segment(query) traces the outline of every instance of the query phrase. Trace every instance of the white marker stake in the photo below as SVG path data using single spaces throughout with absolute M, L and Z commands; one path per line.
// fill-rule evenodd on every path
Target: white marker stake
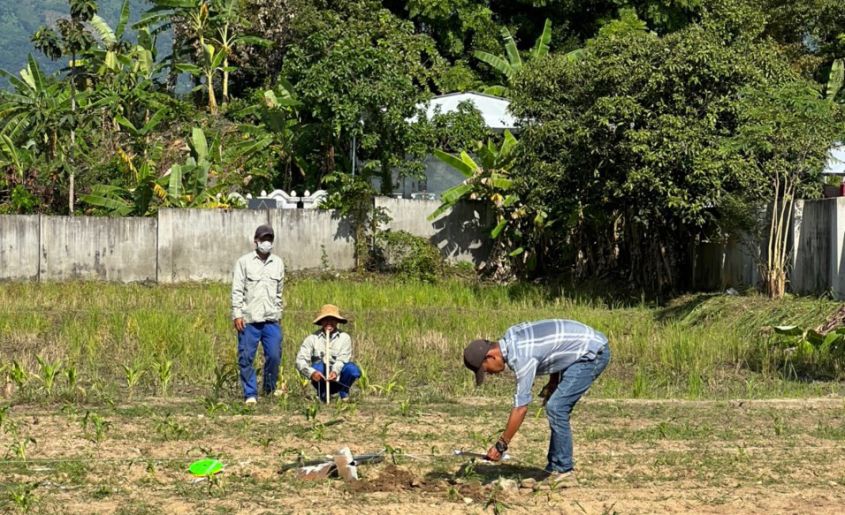
M 326 339 L 326 347 L 324 363 L 326 373 L 324 378 L 326 383 L 326 401 L 327 407 L 330 403 L 330 383 L 329 379 L 330 369 L 330 335 L 328 331 L 325 331 Z

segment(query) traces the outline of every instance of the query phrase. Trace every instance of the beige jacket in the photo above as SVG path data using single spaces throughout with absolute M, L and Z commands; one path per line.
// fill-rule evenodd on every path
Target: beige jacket
M 322 361 L 326 350 L 326 335 L 321 329 L 305 338 L 296 357 L 295 366 L 303 377 L 309 378 L 315 370 L 312 365 Z M 344 365 L 352 360 L 352 341 L 348 333 L 337 330 L 331 334 L 330 348 L 330 358 L 331 370 L 339 375 Z
M 262 261 L 257 252 L 254 251 L 239 258 L 234 268 L 231 299 L 232 303 L 232 319 L 243 318 L 246 323 L 252 323 L 270 321 L 280 321 L 283 308 L 282 303 L 282 297 L 284 277 L 284 265 L 281 258 L 272 254 Z

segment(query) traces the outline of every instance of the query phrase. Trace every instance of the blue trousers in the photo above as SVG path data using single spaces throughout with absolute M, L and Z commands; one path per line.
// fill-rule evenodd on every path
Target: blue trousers
M 550 397 L 546 405 L 546 413 L 549 421 L 551 432 L 546 472 L 568 472 L 574 468 L 572 436 L 570 425 L 570 414 L 576 403 L 607 366 L 610 360 L 610 345 L 606 345 L 593 361 L 578 361 L 562 372 L 559 384 L 554 392 Z
M 244 331 L 238 333 L 238 361 L 240 372 L 240 380 L 243 391 L 244 398 L 254 397 L 258 395 L 256 374 L 253 365 L 259 342 L 261 342 L 264 354 L 263 387 L 265 394 L 275 392 L 281 358 L 281 347 L 283 332 L 279 322 L 269 322 L 251 323 L 245 325 Z
M 348 397 L 350 388 L 356 380 L 361 377 L 361 372 L 357 365 L 352 362 L 348 362 L 343 367 L 338 379 L 330 382 L 330 393 L 339 395 L 341 399 Z M 326 398 L 326 380 L 319 381 L 310 381 L 317 391 L 322 401 L 325 402 Z M 311 366 L 326 377 L 324 362 L 319 362 Z

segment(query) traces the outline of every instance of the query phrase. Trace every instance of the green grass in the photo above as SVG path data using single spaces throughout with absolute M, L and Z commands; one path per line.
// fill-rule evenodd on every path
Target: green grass
M 578 292 L 535 285 L 489 285 L 455 279 L 432 284 L 403 282 L 382 277 L 325 279 L 295 276 L 285 284 L 283 380 L 292 386 L 300 381 L 291 364 L 301 341 L 312 329 L 311 320 L 322 303 L 335 303 L 352 319 L 347 328 L 354 338 L 356 361 L 366 369 L 372 393 L 400 395 L 422 402 L 445 401 L 460 395 L 508 396 L 513 382 L 506 378 L 495 378 L 489 387 L 476 391 L 459 357 L 467 340 L 479 337 L 498 339 L 509 325 L 526 320 L 554 317 L 577 319 L 605 332 L 611 339 L 613 362 L 593 391 L 595 396 L 619 398 L 707 398 L 808 396 L 842 392 L 842 385 L 836 381 L 794 380 L 767 356 L 774 338 L 764 329 L 769 325 L 788 323 L 810 326 L 822 322 L 839 304 L 826 300 L 794 298 L 773 302 L 759 296 L 685 296 L 666 306 L 581 296 Z M 83 282 L 57 284 L 3 283 L 0 293 L 0 366 L 16 360 L 32 374 L 20 395 L 43 397 L 43 382 L 36 356 L 78 368 L 79 388 L 67 389 L 64 374 L 57 378 L 54 396 L 71 402 L 80 396 L 99 396 L 107 402 L 127 395 L 125 367 L 146 370 L 131 393 L 141 396 L 163 392 L 157 365 L 173 361 L 172 378 L 168 395 L 237 395 L 231 366 L 236 356 L 235 336 L 229 315 L 229 286 L 225 284 L 144 285 Z

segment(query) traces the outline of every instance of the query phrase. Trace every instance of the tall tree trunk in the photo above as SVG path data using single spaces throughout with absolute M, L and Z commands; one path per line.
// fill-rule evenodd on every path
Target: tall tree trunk
M 75 177 L 75 166 L 74 162 L 75 140 L 75 129 L 71 129 L 70 136 L 70 147 L 69 152 L 70 156 L 69 163 L 69 184 L 68 203 L 69 215 L 74 215 Z M 70 85 L 71 91 L 71 107 L 74 118 L 74 123 L 76 122 L 75 117 L 76 111 L 75 86 L 76 54 L 72 54 L 72 64 Z
M 208 100 L 208 106 L 209 110 L 212 115 L 216 115 L 218 112 L 218 106 L 214 89 L 213 84 L 213 72 L 209 73 L 206 73 L 207 88 Z

